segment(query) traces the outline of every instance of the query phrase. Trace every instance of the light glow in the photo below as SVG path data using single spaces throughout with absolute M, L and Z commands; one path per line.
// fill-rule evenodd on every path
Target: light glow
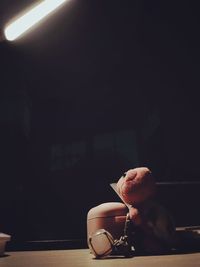
M 65 2 L 70 0 L 43 0 L 42 2 L 32 8 L 27 12 L 25 14 L 18 18 L 7 26 L 4 31 L 4 34 L 7 40 L 12 41 L 13 41 L 25 33 L 44 18 L 51 13 Z

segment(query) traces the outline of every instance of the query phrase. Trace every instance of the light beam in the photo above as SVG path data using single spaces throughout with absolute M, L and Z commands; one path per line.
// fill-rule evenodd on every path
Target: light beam
M 18 18 L 11 23 L 7 26 L 6 27 L 4 31 L 5 38 L 9 41 L 13 41 L 25 33 L 44 18 L 55 10 L 59 7 L 65 2 L 70 0 L 44 0 L 32 8 L 23 15 Z

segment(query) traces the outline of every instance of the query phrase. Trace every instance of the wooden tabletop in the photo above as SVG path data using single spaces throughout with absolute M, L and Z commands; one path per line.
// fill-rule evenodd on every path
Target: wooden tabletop
M 179 254 L 173 255 L 149 256 L 136 256 L 132 258 L 118 258 L 98 259 L 93 259 L 88 249 L 76 249 L 74 250 L 59 250 L 41 251 L 11 252 L 7 252 L 5 256 L 0 258 L 0 267 L 91 267 L 121 267 L 119 266 L 127 267 L 131 266 L 138 267 L 168 267 L 172 266 L 181 267 L 200 267 L 200 253 Z

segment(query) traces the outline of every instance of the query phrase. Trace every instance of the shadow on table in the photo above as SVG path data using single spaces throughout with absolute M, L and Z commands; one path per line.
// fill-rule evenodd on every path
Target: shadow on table
M 200 252 L 200 226 L 193 226 L 191 227 L 181 227 L 176 229 L 175 238 L 173 246 L 170 250 L 163 253 L 160 253 L 159 255 L 168 255 L 194 253 Z M 135 256 L 144 256 L 148 254 L 142 253 L 135 253 Z M 154 255 L 158 255 L 158 254 L 154 254 Z
M 142 252 L 138 252 L 134 251 L 130 257 L 140 256 L 159 255 L 169 255 L 180 254 L 195 253 L 200 252 L 200 226 L 195 226 L 191 227 L 187 227 L 177 228 L 176 233 L 174 245 L 172 249 L 163 253 L 159 253 L 149 254 Z M 44 240 L 36 241 L 14 242 L 9 242 L 7 247 L 6 252 L 13 251 L 22 251 L 55 250 L 80 249 L 84 249 L 88 248 L 86 240 L 82 240 L 75 239 L 77 240 Z M 125 256 L 119 255 L 111 255 L 105 259 L 121 258 Z M 9 256 L 5 254 L 4 257 Z
M 3 258 L 11 256 L 8 254 L 2 254 L 4 255 L 0 255 L 0 258 Z
M 195 226 L 191 227 L 177 228 L 176 233 L 176 242 L 174 252 L 177 253 L 187 253 L 196 252 L 200 252 L 200 226 Z
M 134 257 L 143 256 L 155 256 L 168 255 L 187 254 L 196 253 L 200 252 L 200 226 L 191 227 L 177 228 L 175 235 L 175 238 L 173 248 L 167 251 L 159 253 L 148 253 L 141 251 L 133 251 L 133 253 L 127 257 L 126 257 L 122 255 L 111 255 L 99 259 L 119 259 L 123 258 L 126 259 Z M 97 258 L 95 258 L 95 260 L 100 260 Z

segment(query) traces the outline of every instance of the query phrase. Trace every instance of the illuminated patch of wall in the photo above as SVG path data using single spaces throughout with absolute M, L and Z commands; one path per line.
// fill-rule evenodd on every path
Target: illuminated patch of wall
M 94 141 L 94 147 L 95 153 L 102 153 L 112 152 L 114 156 L 117 155 L 117 156 L 127 160 L 129 162 L 135 167 L 138 163 L 138 157 L 136 139 L 136 135 L 134 131 L 132 130 L 129 130 L 125 131 L 121 131 L 109 133 L 104 134 L 95 136 Z
M 83 142 L 76 142 L 78 143 L 66 144 L 56 144 L 52 145 L 51 150 L 51 163 L 50 170 L 52 171 L 61 170 L 74 166 L 79 160 L 85 156 L 86 152 L 86 144 Z
M 104 156 L 111 155 L 112 157 L 111 161 L 116 158 L 121 158 L 124 162 L 124 160 L 128 162 L 132 166 L 138 165 L 138 157 L 135 132 L 131 130 L 125 131 L 111 132 L 109 133 L 101 134 L 91 137 L 91 142 L 93 153 L 93 158 L 98 157 L 98 155 L 106 155 Z M 84 139 L 83 141 L 75 143 L 67 144 L 55 144 L 51 146 L 51 159 L 50 170 L 52 171 L 63 170 L 75 166 L 77 163 L 85 158 L 89 161 L 87 153 L 87 143 Z

